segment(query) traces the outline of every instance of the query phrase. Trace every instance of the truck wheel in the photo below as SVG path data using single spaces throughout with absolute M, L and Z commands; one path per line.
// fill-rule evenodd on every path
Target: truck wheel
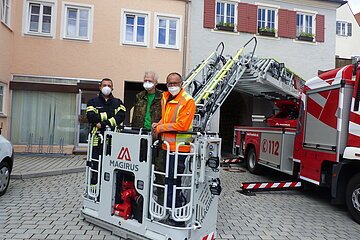
M 360 223 L 360 174 L 356 174 L 358 175 L 353 176 L 348 183 L 346 191 L 346 204 L 350 214 L 352 217 L 356 222 Z
M 254 148 L 250 148 L 246 158 L 247 168 L 249 171 L 250 172 L 254 174 L 258 174 L 260 172 L 259 168 L 260 168 L 259 164 L 257 163 L 257 159 L 256 155 L 255 150 Z
M 8 187 L 10 179 L 10 172 L 8 163 L 4 162 L 1 162 L 0 165 L 0 196 L 4 195 Z

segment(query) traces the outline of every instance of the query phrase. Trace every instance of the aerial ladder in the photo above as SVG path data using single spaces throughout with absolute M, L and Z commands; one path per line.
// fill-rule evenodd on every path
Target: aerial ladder
M 245 72 L 237 83 L 235 89 L 239 91 L 254 95 L 255 96 L 262 96 L 270 100 L 277 99 L 284 99 L 297 98 L 302 90 L 304 85 L 305 81 L 292 71 L 284 66 L 286 65 L 272 58 L 260 58 L 254 57 L 249 65 L 250 66 Z
M 205 131 L 210 119 L 224 102 L 233 89 L 257 96 L 265 96 L 268 100 L 281 99 L 297 98 L 305 82 L 290 69 L 286 68 L 284 64 L 272 58 L 258 58 L 254 55 L 257 44 L 257 39 L 253 37 L 239 49 L 235 55 L 227 59 L 222 55 L 224 48 L 223 43 L 220 43 L 216 51 L 194 68 L 186 78 L 184 82 L 184 87 L 193 97 L 197 106 L 197 109 L 194 121 L 194 129 L 201 131 Z M 253 42 L 253 50 L 244 54 L 246 47 Z M 221 51 L 217 51 L 221 47 Z
M 113 131 L 105 131 L 101 139 L 103 150 L 97 162 L 98 168 L 94 170 L 91 164 L 94 160 L 91 155 L 92 141 L 89 135 L 88 163 L 86 169 L 86 177 L 81 214 L 86 220 L 110 230 L 114 234 L 126 239 L 181 240 L 213 239 L 216 235 L 216 228 L 218 199 L 221 192 L 221 183 L 219 173 L 221 154 L 221 139 L 217 133 L 209 131 L 207 126 L 213 115 L 224 102 L 229 94 L 233 89 L 248 91 L 246 82 L 262 83 L 269 79 L 276 84 L 282 83 L 288 86 L 292 86 L 294 75 L 281 64 L 274 60 L 257 59 L 254 54 L 257 43 L 256 38 L 252 38 L 238 50 L 233 57 L 223 57 L 224 44 L 220 43 L 212 53 L 191 70 L 185 78 L 183 86 L 194 99 L 196 104 L 196 112 L 193 124 L 193 131 L 187 133 L 193 135 L 193 142 L 178 142 L 177 149 L 182 145 L 190 145 L 191 149 L 190 153 L 170 152 L 169 147 L 164 152 L 158 148 L 161 144 L 169 145 L 166 141 L 161 142 L 152 137 L 151 132 L 141 129 L 125 126 Z M 186 155 L 185 170 L 181 175 L 176 169 L 172 176 L 175 180 L 181 177 L 181 184 L 174 186 L 171 206 L 167 206 L 167 193 L 169 186 L 169 168 L 167 162 L 165 169 L 156 169 L 155 162 L 160 151 L 165 155 L 166 163 L 172 154 L 176 163 L 180 155 Z M 263 94 L 277 88 L 272 82 L 261 91 L 255 89 L 251 94 Z M 183 200 L 181 207 L 175 204 L 176 194 L 179 190 L 182 194 Z M 283 98 L 292 95 L 293 87 L 289 87 L 289 91 L 283 94 Z M 97 174 L 97 180 L 95 184 L 90 181 L 93 174 Z M 170 217 L 177 224 L 174 225 L 167 221 Z M 249 52 L 245 52 L 252 42 L 253 47 Z
M 220 42 L 215 51 L 212 52 L 207 58 L 203 60 L 191 70 L 185 78 L 183 86 L 191 96 L 195 97 L 198 93 L 200 89 L 207 85 L 212 78 L 214 74 L 218 72 L 226 62 L 225 58 L 223 55 L 224 47 L 224 43 Z

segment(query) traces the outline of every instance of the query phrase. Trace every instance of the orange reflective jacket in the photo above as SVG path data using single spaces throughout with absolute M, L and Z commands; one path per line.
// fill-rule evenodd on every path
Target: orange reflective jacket
M 196 108 L 194 100 L 183 88 L 179 93 L 175 98 L 170 101 L 168 101 L 171 94 L 168 91 L 163 93 L 161 102 L 162 110 L 162 117 L 157 126 L 155 131 L 159 134 L 162 134 L 162 139 L 168 142 L 170 146 L 170 151 L 176 151 L 176 144 L 183 142 L 191 142 L 192 136 L 188 134 L 171 133 L 171 131 L 188 131 L 192 129 L 192 124 Z M 181 145 L 179 148 L 179 152 L 190 152 L 190 145 Z M 166 150 L 166 146 L 167 145 L 163 144 L 163 149 Z

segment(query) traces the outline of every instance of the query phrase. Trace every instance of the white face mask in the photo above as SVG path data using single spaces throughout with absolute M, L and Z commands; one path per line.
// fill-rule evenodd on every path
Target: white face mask
M 168 90 L 172 96 L 173 96 L 177 95 L 180 91 L 180 87 L 178 86 L 171 86 L 173 87 L 168 87 Z
M 145 90 L 150 90 L 154 87 L 154 83 L 147 81 L 143 83 L 143 86 Z
M 112 91 L 110 87 L 106 86 L 102 88 L 101 91 L 103 94 L 103 95 L 108 96 L 110 95 L 111 91 Z

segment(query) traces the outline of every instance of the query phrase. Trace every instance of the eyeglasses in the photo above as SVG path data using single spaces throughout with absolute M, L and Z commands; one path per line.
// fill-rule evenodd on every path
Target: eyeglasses
M 168 86 L 176 86 L 180 84 L 182 82 L 169 82 L 165 84 Z

